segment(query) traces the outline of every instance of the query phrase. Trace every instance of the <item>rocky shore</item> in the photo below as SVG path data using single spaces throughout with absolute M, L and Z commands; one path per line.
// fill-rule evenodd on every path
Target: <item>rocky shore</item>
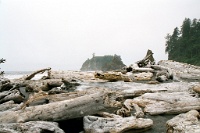
M 199 121 L 200 99 L 199 95 L 200 91 L 200 67 L 168 60 L 164 60 L 154 64 L 155 63 L 140 64 L 141 66 L 135 64 L 122 68 L 124 70 L 104 72 L 99 71 L 94 72 L 72 71 L 55 71 L 48 68 L 39 70 L 31 74 L 18 79 L 11 80 L 1 77 L 0 82 L 0 132 L 9 133 L 19 133 L 23 132 L 28 133 L 34 132 L 38 133 L 47 132 L 57 133 L 72 132 L 98 133 L 108 132 L 112 133 L 133 132 L 140 132 L 151 133 L 155 132 L 180 133 L 199 133 L 200 126 Z M 41 73 L 47 74 L 40 79 L 34 81 L 34 76 Z M 74 125 L 69 126 L 72 121 Z

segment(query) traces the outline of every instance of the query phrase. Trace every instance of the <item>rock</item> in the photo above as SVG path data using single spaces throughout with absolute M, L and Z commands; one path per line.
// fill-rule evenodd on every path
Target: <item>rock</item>
M 122 58 L 118 55 L 111 56 L 113 55 L 98 56 L 92 55 L 94 56 L 90 59 L 87 59 L 83 64 L 80 70 L 83 71 L 95 71 L 99 70 L 106 71 L 116 70 L 120 69 L 124 66 L 125 66 L 121 59 Z
M 112 133 L 120 133 L 128 130 L 135 129 L 148 129 L 152 127 L 153 123 L 154 122 L 150 119 L 138 118 L 132 116 L 130 117 L 123 117 L 105 118 L 94 116 L 85 116 L 83 122 L 84 120 L 84 129 L 86 133 L 101 133 L 105 132 Z
M 200 123 L 198 119 L 199 115 L 199 112 L 196 110 L 192 110 L 184 114 L 180 114 L 177 116 L 176 116 L 170 120 L 169 119 L 166 123 L 167 127 L 167 133 L 199 133 L 200 131 Z

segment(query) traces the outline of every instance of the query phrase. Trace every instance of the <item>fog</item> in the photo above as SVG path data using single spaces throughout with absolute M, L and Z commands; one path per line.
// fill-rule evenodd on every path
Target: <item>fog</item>
M 180 27 L 185 18 L 195 18 L 199 19 L 200 12 L 199 8 L 200 2 L 199 0 L 83 0 L 0 0 L 0 58 L 6 58 L 6 63 L 0 65 L 0 68 L 5 71 L 20 71 L 35 70 L 48 67 L 51 67 L 55 70 L 79 70 L 82 64 L 86 59 L 91 58 L 93 53 L 98 56 L 119 54 L 126 65 L 129 65 L 141 59 L 145 56 L 147 50 L 150 49 L 154 52 L 154 57 L 156 61 L 167 59 L 167 54 L 165 54 L 165 37 L 168 33 L 172 33 L 175 27 Z

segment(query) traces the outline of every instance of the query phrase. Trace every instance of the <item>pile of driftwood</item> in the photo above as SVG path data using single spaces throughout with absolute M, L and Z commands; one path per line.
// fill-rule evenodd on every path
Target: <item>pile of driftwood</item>
M 57 122 L 77 118 L 83 118 L 83 132 L 90 133 L 101 133 L 105 132 L 120 133 L 129 130 L 149 130 L 154 125 L 152 120 L 146 117 L 147 115 L 172 114 L 180 114 L 167 122 L 166 131 L 169 133 L 193 131 L 194 132 L 199 132 L 200 125 L 198 120 L 200 107 L 200 100 L 199 96 L 200 92 L 199 78 L 200 69 L 199 67 L 172 61 L 160 61 L 156 66 L 151 51 L 148 51 L 144 59 L 119 71 L 107 72 L 91 72 L 69 71 L 51 71 L 51 68 L 42 69 L 32 73 L 19 79 L 9 80 L 2 77 L 0 79 L 0 132 L 18 133 L 23 132 L 27 133 L 34 132 L 48 132 L 63 133 L 64 131 L 59 126 Z M 116 81 L 123 82 L 119 88 L 122 89 L 108 88 L 101 86 L 89 86 L 91 82 L 96 83 L 103 83 L 105 84 L 110 81 Z M 33 80 L 35 76 L 42 73 L 46 75 L 37 80 Z M 83 85 L 87 84 L 88 85 L 87 89 L 77 89 Z
M 126 66 L 123 68 L 124 69 L 117 72 L 119 73 L 113 72 L 104 72 L 106 73 L 99 72 L 95 74 L 95 77 L 113 82 L 113 81 L 117 81 L 121 80 L 126 82 L 139 81 L 149 81 L 150 84 L 153 83 L 163 82 L 174 79 L 173 78 L 173 74 L 171 69 L 170 68 L 159 65 L 155 65 L 155 61 L 153 57 L 153 53 L 150 49 L 149 51 L 148 49 L 147 54 L 142 60 L 136 62 L 136 63 L 129 65 L 131 66 Z

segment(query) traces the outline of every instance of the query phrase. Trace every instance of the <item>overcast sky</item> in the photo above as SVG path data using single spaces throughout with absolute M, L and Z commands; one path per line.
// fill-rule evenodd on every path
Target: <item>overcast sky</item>
M 141 59 L 145 56 L 147 49 L 151 49 L 154 53 L 154 57 L 156 61 L 167 59 L 167 55 L 165 53 L 165 37 L 168 33 L 172 33 L 175 27 L 180 27 L 185 18 L 195 18 L 199 19 L 200 15 L 200 0 L 0 0 L 0 58 L 6 58 L 6 63 L 0 65 L 0 68 L 5 71 L 37 70 L 42 68 L 51 67 L 55 70 L 79 70 L 82 64 L 86 59 L 91 58 L 93 53 L 98 56 L 119 54 L 126 65 L 129 65 Z

